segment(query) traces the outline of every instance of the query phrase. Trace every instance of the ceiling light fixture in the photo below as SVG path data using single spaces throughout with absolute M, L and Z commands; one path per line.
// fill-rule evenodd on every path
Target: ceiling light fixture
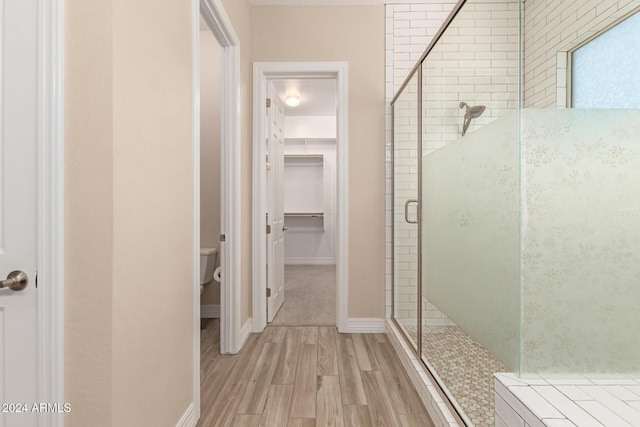
M 300 98 L 297 96 L 289 95 L 291 96 L 287 96 L 285 100 L 286 105 L 290 107 L 297 107 L 300 103 Z

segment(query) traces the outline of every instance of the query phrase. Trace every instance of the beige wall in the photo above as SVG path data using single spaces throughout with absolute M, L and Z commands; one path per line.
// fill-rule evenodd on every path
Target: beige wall
M 192 274 L 191 99 L 191 61 L 190 4 L 177 0 L 166 1 L 160 9 L 151 0 L 125 1 L 66 0 L 65 169 L 65 265 L 65 400 L 72 404 L 73 411 L 65 416 L 67 426 L 174 426 L 192 399 L 192 321 L 190 278 Z M 246 1 L 222 0 L 241 43 L 241 178 L 242 324 L 251 316 L 251 275 L 252 61 L 349 61 L 350 211 L 350 296 L 349 317 L 382 317 L 384 313 L 384 91 L 384 7 L 250 7 Z
M 240 41 L 241 175 L 241 279 L 241 325 L 245 323 L 252 315 L 251 247 L 252 237 L 252 73 L 253 61 L 349 61 L 350 207 L 349 317 L 383 317 L 385 296 L 384 285 L 384 159 L 384 139 L 384 6 L 332 7 L 250 7 L 246 0 L 222 0 L 225 10 Z M 329 25 L 333 31 L 326 31 Z
M 251 57 L 253 61 L 347 61 L 349 69 L 348 102 L 349 148 L 349 317 L 385 317 L 385 189 L 384 126 L 385 116 L 384 51 L 384 5 L 370 6 L 257 6 L 251 8 Z
M 200 31 L 200 147 L 200 247 L 208 247 L 219 248 L 220 220 L 220 115 L 221 98 L 220 91 L 220 59 L 221 49 L 211 30 Z M 205 286 L 201 299 L 201 304 L 220 304 L 220 288 L 218 282 L 212 281 Z
M 191 111 L 191 42 L 190 3 L 177 0 L 165 1 L 160 9 L 151 0 L 116 0 L 106 1 L 68 0 L 66 4 L 66 82 L 65 92 L 66 196 L 66 254 L 65 398 L 74 408 L 65 420 L 67 426 L 174 426 L 192 400 L 192 256 Z
M 112 348 L 113 288 L 113 173 L 112 50 L 112 4 L 108 1 L 67 0 L 65 7 L 65 170 L 65 355 L 65 400 L 72 404 L 72 412 L 66 415 L 66 426 L 111 426 L 112 384 Z M 86 19 L 87 16 L 96 16 L 102 19 Z
M 240 42 L 240 81 L 241 139 L 240 155 L 241 159 L 241 211 L 240 215 L 241 227 L 241 257 L 240 261 L 241 275 L 240 279 L 241 295 L 241 326 L 252 316 L 252 280 L 251 276 L 252 262 L 252 217 L 252 118 L 252 75 L 251 42 L 250 36 L 252 31 L 251 24 L 250 8 L 247 0 L 221 0 Z M 232 286 L 239 286 L 235 282 Z

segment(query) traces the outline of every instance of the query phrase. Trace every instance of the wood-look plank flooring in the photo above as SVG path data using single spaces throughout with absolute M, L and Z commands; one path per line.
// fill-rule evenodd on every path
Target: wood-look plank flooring
M 339 334 L 333 326 L 268 326 L 262 334 L 252 334 L 238 355 L 219 355 L 219 319 L 209 319 L 201 333 L 201 416 L 198 426 L 294 427 L 361 426 L 429 427 L 434 426 L 384 334 Z

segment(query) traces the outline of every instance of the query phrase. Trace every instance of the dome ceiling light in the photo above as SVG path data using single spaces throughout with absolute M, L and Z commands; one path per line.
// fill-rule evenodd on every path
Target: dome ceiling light
M 292 107 L 297 107 L 300 103 L 300 99 L 298 96 L 292 95 L 290 95 L 286 97 L 285 102 L 287 106 Z

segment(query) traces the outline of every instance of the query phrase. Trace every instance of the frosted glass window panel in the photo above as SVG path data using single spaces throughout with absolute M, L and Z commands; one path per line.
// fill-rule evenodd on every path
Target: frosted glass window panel
M 422 263 L 422 279 L 423 293 L 432 305 L 443 313 L 475 341 L 512 371 L 519 369 L 519 329 L 520 307 L 519 272 L 519 181 L 518 114 L 514 112 L 494 121 L 437 151 L 423 158 Z
M 640 322 L 640 165 L 640 110 L 525 109 L 522 113 L 523 210 L 521 283 L 522 289 L 522 372 L 540 374 L 601 374 L 640 375 L 640 340 L 637 333 Z
M 640 13 L 636 13 L 572 53 L 572 107 L 577 108 L 640 108 Z

